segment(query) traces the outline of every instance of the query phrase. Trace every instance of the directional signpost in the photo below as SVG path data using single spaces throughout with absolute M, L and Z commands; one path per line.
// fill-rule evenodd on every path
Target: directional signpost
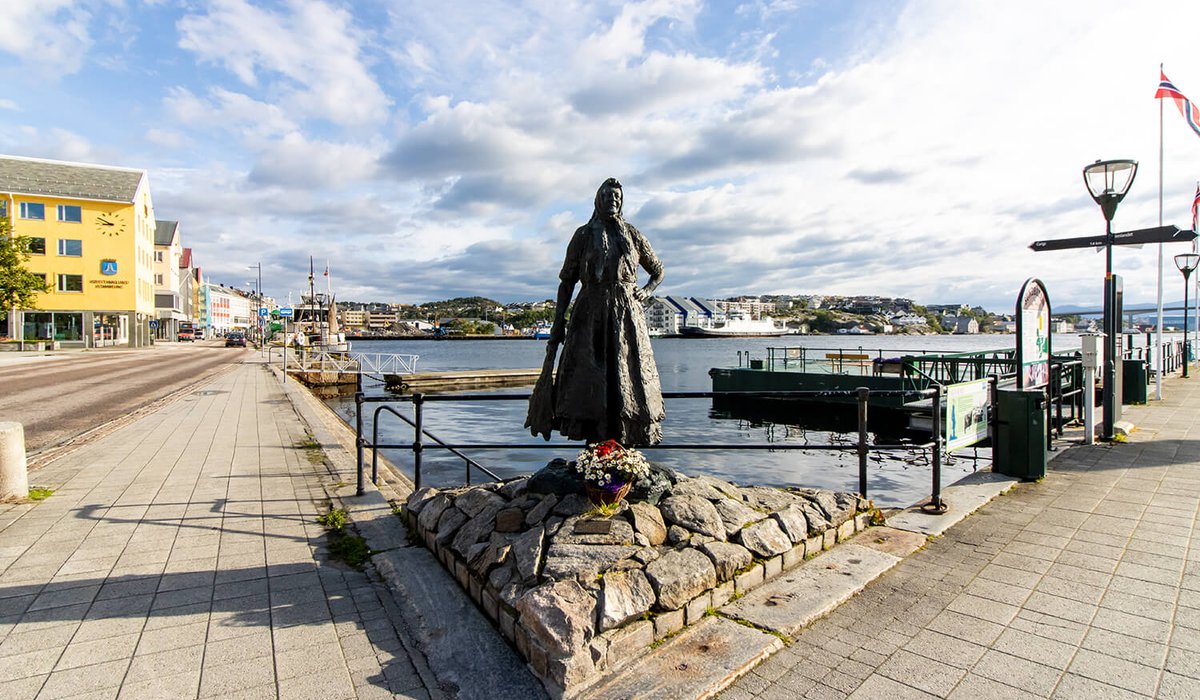
M 1175 226 L 1171 225 L 1116 233 L 1112 234 L 1111 245 L 1138 245 L 1154 243 L 1189 242 L 1197 238 L 1197 232 L 1190 230 L 1182 230 Z M 1102 248 L 1110 243 L 1106 235 L 1061 239 L 1036 241 L 1028 247 L 1036 252 L 1082 248 Z
M 1120 402 L 1117 393 L 1121 383 L 1117 376 L 1116 365 L 1119 360 L 1116 356 L 1116 342 L 1120 327 L 1121 284 L 1120 278 L 1111 273 L 1111 245 L 1139 245 L 1154 243 L 1190 242 L 1198 237 L 1194 230 L 1182 230 L 1173 225 L 1156 227 L 1124 232 L 1111 232 L 1111 213 L 1106 212 L 1106 219 L 1109 232 L 1104 235 L 1051 240 L 1036 241 L 1029 246 L 1034 252 L 1083 248 L 1105 248 L 1108 252 L 1105 286 L 1105 365 L 1103 397 L 1104 401 L 1104 439 L 1113 438 L 1113 425 L 1120 409 Z

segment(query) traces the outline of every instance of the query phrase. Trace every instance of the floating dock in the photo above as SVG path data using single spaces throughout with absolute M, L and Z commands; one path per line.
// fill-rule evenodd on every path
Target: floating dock
M 541 370 L 537 368 L 528 369 L 494 369 L 436 372 L 393 375 L 384 375 L 385 385 L 388 390 L 408 394 L 422 392 L 447 391 L 503 387 L 530 386 L 536 383 Z

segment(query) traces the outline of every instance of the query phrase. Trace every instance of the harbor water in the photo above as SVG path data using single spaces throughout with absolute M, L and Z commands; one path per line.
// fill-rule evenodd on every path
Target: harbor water
M 708 370 L 766 358 L 769 348 L 806 347 L 810 357 L 840 351 L 886 357 L 924 352 L 951 353 L 1013 348 L 1013 335 L 975 335 L 971 336 L 803 336 L 711 339 L 657 338 L 652 341 L 663 391 L 711 391 Z M 858 460 L 853 448 L 843 451 L 752 450 L 716 449 L 696 451 L 650 449 L 645 453 L 653 461 L 691 475 L 706 474 L 744 485 L 796 486 L 858 491 Z M 665 443 L 738 445 L 754 443 L 855 445 L 857 435 L 828 429 L 828 406 L 803 407 L 783 420 L 769 420 L 718 413 L 707 399 L 668 399 L 663 434 Z M 417 372 L 541 367 L 546 342 L 513 338 L 509 340 L 422 340 L 354 341 L 354 352 L 420 355 Z M 427 430 L 448 443 L 545 444 L 523 429 L 527 401 L 425 403 L 423 421 Z M 929 449 L 870 453 L 868 491 L 879 507 L 901 507 L 926 500 L 930 493 L 932 476 Z M 556 437 L 550 442 L 560 447 L 547 450 L 464 450 L 469 456 L 504 478 L 532 473 L 557 456 L 571 460 L 582 445 Z M 464 483 L 464 461 L 442 450 L 430 449 L 423 454 L 422 485 L 446 486 Z M 968 449 L 943 459 L 942 484 L 950 484 L 977 469 L 988 467 L 987 450 Z M 412 444 L 413 428 L 385 412 L 380 416 L 379 443 Z M 922 442 L 923 436 L 890 429 L 887 433 L 869 422 L 872 443 L 889 444 Z M 353 396 L 328 399 L 329 405 L 352 426 L 355 420 Z M 408 450 L 386 450 L 385 456 L 412 476 L 412 453 Z M 1079 347 L 1077 335 L 1056 335 L 1055 352 Z M 364 377 L 364 392 L 370 395 L 387 395 L 381 382 Z M 364 419 L 366 436 L 370 441 L 373 413 L 378 404 L 366 404 Z M 529 387 L 496 389 L 501 394 L 528 394 Z M 411 417 L 412 403 L 397 402 L 392 407 Z

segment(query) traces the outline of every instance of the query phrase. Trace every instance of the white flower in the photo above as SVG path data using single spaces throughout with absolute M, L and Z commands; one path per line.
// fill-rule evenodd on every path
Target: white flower
M 575 462 L 575 470 L 582 474 L 585 480 L 598 485 L 608 484 L 617 479 L 626 482 L 634 482 L 649 475 L 649 463 L 641 453 L 634 449 L 621 447 L 616 441 L 611 440 L 590 445 L 579 453 Z

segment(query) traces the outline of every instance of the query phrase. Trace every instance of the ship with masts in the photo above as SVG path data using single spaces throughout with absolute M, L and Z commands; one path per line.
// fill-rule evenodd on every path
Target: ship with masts
M 293 317 L 284 342 L 292 347 L 313 352 L 350 352 L 351 345 L 340 327 L 336 299 L 330 288 L 328 266 L 325 272 L 326 284 L 327 288 L 325 292 L 316 292 L 314 288 L 314 275 L 311 256 L 308 294 L 301 294 L 301 303 L 293 307 Z

